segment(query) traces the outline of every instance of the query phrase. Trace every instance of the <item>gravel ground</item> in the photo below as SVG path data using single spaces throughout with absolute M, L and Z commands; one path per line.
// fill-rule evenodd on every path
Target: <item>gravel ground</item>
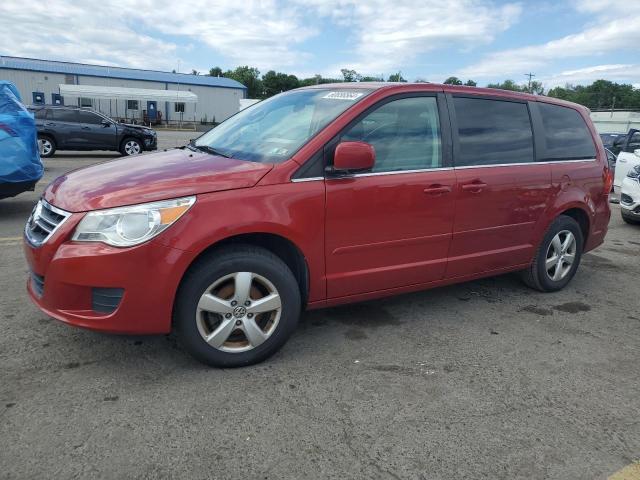
M 0 339 L 0 478 L 217 478 L 222 479 L 343 478 L 473 479 L 604 478 L 640 457 L 640 296 L 640 228 L 624 224 L 615 205 L 606 244 L 586 256 L 574 281 L 562 293 L 540 294 L 525 288 L 513 274 L 383 300 L 304 314 L 299 329 L 282 351 L 265 364 L 236 370 L 208 369 L 193 360 L 168 337 L 128 337 L 105 335 L 68 327 L 46 317 L 31 304 L 25 292 L 26 268 L 19 239 L 24 222 L 42 189 L 51 179 L 71 169 L 118 156 L 108 153 L 62 153 L 47 161 L 47 173 L 35 192 L 0 201 L 0 313 L 3 329 Z M 160 148 L 175 146 L 194 136 L 188 133 L 162 132 Z

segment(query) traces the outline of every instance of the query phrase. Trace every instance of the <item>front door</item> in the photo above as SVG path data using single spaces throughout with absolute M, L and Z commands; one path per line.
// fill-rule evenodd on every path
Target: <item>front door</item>
M 157 118 L 157 102 L 155 101 L 148 101 L 147 104 L 147 115 L 149 122 L 154 122 Z
M 116 146 L 116 132 L 115 125 L 110 122 L 102 123 L 106 120 L 101 116 L 89 111 L 78 111 L 78 122 L 75 127 L 78 141 L 78 147 L 89 150 L 92 149 L 114 149 Z
M 363 141 L 372 145 L 376 153 L 376 162 L 372 171 L 341 178 L 328 178 L 326 182 L 326 265 L 328 298 L 334 298 L 429 282 L 443 278 L 445 271 L 452 230 L 454 206 L 455 176 L 453 170 L 445 165 L 441 133 L 439 111 L 436 96 L 417 96 L 388 100 L 365 114 L 344 131 L 338 141 Z
M 534 247 L 532 240 L 535 225 L 547 207 L 551 192 L 551 168 L 547 163 L 535 163 L 532 127 L 527 103 L 474 97 L 449 97 L 453 130 L 454 160 L 457 183 L 456 207 L 452 241 L 446 277 L 451 278 L 521 265 L 530 261 Z

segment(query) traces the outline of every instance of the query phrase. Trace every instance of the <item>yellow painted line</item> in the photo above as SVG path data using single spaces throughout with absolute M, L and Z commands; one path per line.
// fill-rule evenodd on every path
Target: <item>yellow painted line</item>
M 608 480 L 640 480 L 640 461 L 631 464 L 608 477 Z

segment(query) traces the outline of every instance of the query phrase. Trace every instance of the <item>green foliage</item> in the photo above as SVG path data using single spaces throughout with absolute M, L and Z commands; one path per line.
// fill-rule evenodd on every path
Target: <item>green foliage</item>
M 464 85 L 472 87 L 476 87 L 478 83 L 473 80 L 469 79 L 465 83 Z
M 258 69 L 254 67 L 245 66 L 241 66 L 233 70 L 229 70 L 224 73 L 224 77 L 233 79 L 241 83 L 247 87 L 247 98 L 263 98 L 263 88 L 262 81 L 259 77 L 260 73 Z
M 295 75 L 288 75 L 284 73 L 279 73 L 271 70 L 262 76 L 263 92 L 264 98 L 267 98 L 276 94 L 296 88 L 300 87 L 300 83 L 298 79 Z
M 362 76 L 360 81 L 365 82 L 384 82 L 384 78 L 380 77 L 372 76 Z
M 581 86 L 565 85 L 565 87 L 556 87 L 550 90 L 546 95 L 556 98 L 562 99 L 581 104 L 591 109 L 607 109 L 611 108 L 622 109 L 640 109 L 640 90 L 628 84 L 620 84 L 604 80 L 597 80 L 590 85 L 586 86 Z
M 208 75 L 214 77 L 221 77 L 225 74 L 223 74 L 223 70 L 219 67 L 217 66 L 210 69 Z
M 343 76 L 343 81 L 346 82 L 357 82 L 361 80 L 362 76 L 354 70 L 346 69 L 342 68 L 341 72 Z
M 455 85 L 463 85 L 463 82 L 458 77 L 452 76 L 450 77 L 449 77 L 443 82 L 444 84 Z
M 506 80 L 501 83 L 491 83 L 486 86 L 489 88 L 499 89 L 519 92 L 526 92 L 526 86 L 521 86 L 517 84 L 512 80 Z
M 397 73 L 390 75 L 387 81 L 392 82 L 405 82 L 406 84 L 407 80 L 402 76 L 401 72 L 397 72 Z

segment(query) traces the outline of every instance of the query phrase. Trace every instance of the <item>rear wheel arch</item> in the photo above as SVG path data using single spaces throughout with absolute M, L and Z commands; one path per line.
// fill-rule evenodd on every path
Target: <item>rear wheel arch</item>
M 563 211 L 558 214 L 556 218 L 562 215 L 568 216 L 574 219 L 579 225 L 583 235 L 583 249 L 586 245 L 588 240 L 590 230 L 591 222 L 589 215 L 585 210 L 579 207 L 574 207 Z

